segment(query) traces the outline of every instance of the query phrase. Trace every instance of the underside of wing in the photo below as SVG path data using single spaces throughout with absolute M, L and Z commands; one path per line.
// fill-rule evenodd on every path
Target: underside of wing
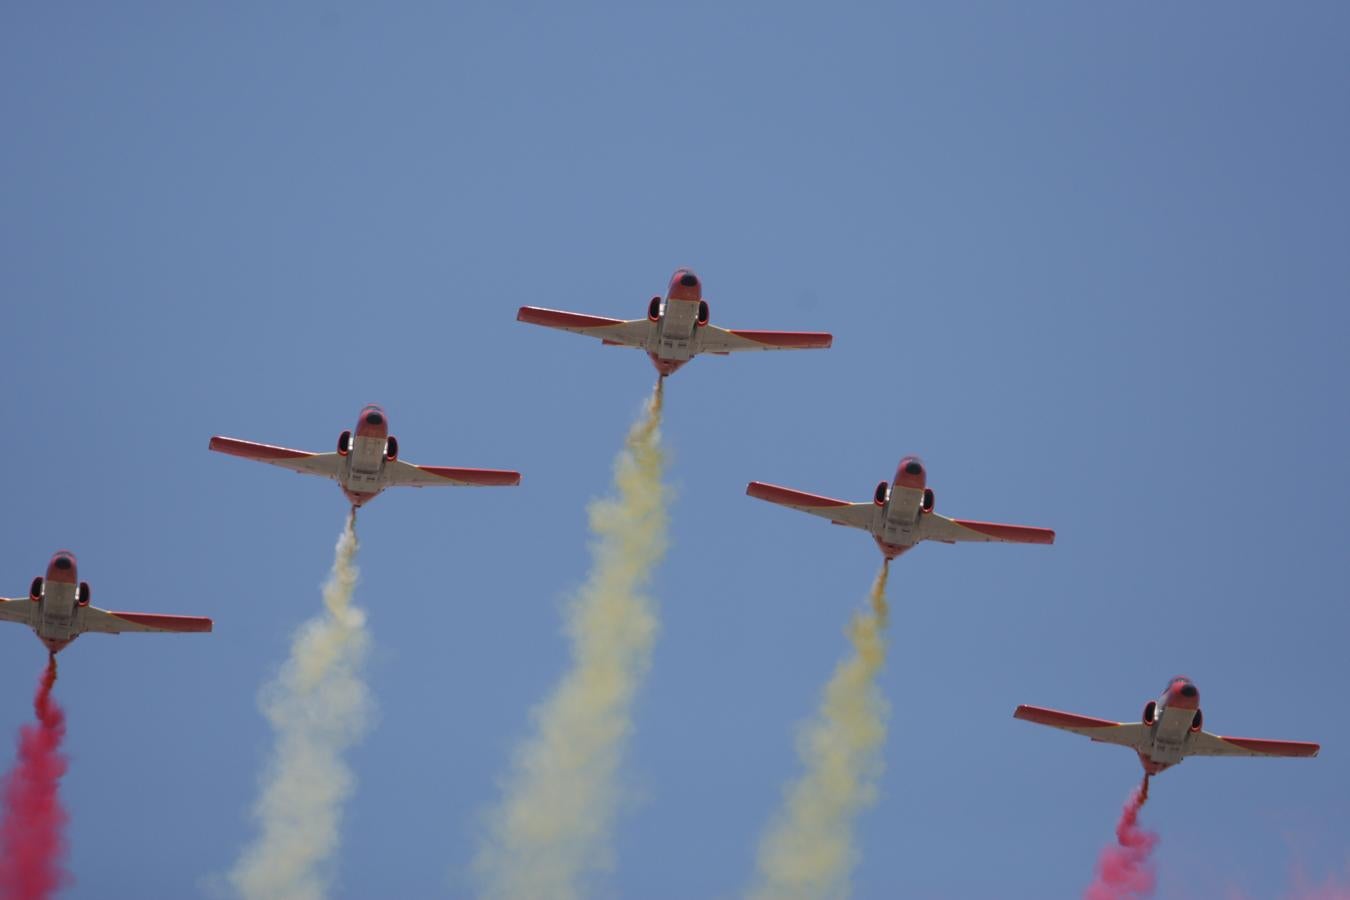
M 315 453 L 214 435 L 209 441 L 209 450 L 275 465 L 305 474 L 312 474 L 337 479 L 344 461 L 338 453 Z
M 454 467 L 420 466 L 400 461 L 387 464 L 386 473 L 387 483 L 392 486 L 518 486 L 521 477 L 518 471 Z
M 722 354 L 740 351 L 761 350 L 824 349 L 832 346 L 832 335 L 827 333 L 748 330 L 728 330 L 709 325 L 699 329 L 699 352 Z
M 519 308 L 517 317 L 518 321 L 572 332 L 600 339 L 607 344 L 644 348 L 651 333 L 651 323 L 648 319 L 626 320 L 527 306 Z
M 837 524 L 870 530 L 877 507 L 872 503 L 854 503 L 756 481 L 748 484 L 746 492 L 749 496 L 829 519 Z
M 1147 741 L 1148 727 L 1138 723 L 1123 723 L 1028 705 L 1019 705 L 1013 714 L 1015 718 L 1067 731 L 1088 737 L 1095 741 L 1117 744 L 1140 749 Z
M 0 598 L 0 621 L 7 621 L 25 624 L 32 624 L 33 610 L 39 605 L 26 598 L 13 599 L 7 598 Z
M 213 620 L 204 617 L 113 611 L 104 610 L 93 607 L 84 607 L 81 611 L 78 627 L 81 631 L 116 634 L 126 632 L 198 633 L 212 632 Z
M 1054 544 L 1055 532 L 1050 529 L 1036 527 L 983 522 L 948 518 L 936 513 L 925 513 L 922 518 L 921 539 L 950 543 L 959 542 L 1006 542 L 1040 544 Z
M 1312 757 L 1316 757 L 1321 748 L 1318 743 L 1221 736 L 1205 732 L 1199 732 L 1191 736 L 1184 751 L 1186 755 L 1213 756 Z

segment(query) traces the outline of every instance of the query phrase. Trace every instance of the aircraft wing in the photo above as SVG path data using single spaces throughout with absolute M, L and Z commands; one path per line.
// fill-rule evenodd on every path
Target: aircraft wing
M 32 624 L 32 610 L 39 605 L 26 598 L 0 598 L 0 621 L 10 621 L 28 625 Z
M 858 528 L 870 531 L 877 508 L 874 503 L 853 503 L 756 481 L 748 484 L 746 493 L 750 496 L 828 519 L 837 524 Z
M 652 323 L 649 319 L 624 320 L 528 306 L 518 309 L 517 321 L 549 327 L 598 338 L 606 344 L 645 348 L 651 332 Z
M 1150 728 L 1140 723 L 1122 723 L 1027 705 L 1018 705 L 1013 717 L 1038 724 L 1045 725 L 1089 737 L 1095 741 L 1123 745 L 1139 750 L 1148 742 Z
M 80 631 L 115 634 L 126 632 L 168 632 L 195 633 L 212 632 L 213 620 L 204 617 L 108 611 L 90 606 L 81 609 L 77 623 Z
M 758 350 L 824 349 L 832 346 L 832 335 L 827 333 L 744 330 L 729 330 L 708 325 L 699 329 L 699 352 L 722 354 L 739 351 Z
M 209 450 L 280 466 L 301 473 L 317 475 L 337 479 L 344 462 L 338 453 L 315 453 L 214 435 L 209 442 Z
M 1053 530 L 1044 528 L 983 522 L 948 518 L 936 513 L 927 513 L 922 516 L 921 539 L 950 543 L 970 541 L 985 542 L 1009 542 L 1043 544 L 1054 544 L 1055 535 Z
M 1204 731 L 1191 735 L 1183 751 L 1185 755 L 1214 756 L 1316 757 L 1321 747 L 1317 743 L 1218 736 Z
M 519 484 L 521 476 L 518 472 L 505 470 L 426 466 L 419 466 L 399 460 L 386 463 L 385 472 L 386 483 L 391 486 L 402 485 L 418 487 L 429 486 L 513 486 Z

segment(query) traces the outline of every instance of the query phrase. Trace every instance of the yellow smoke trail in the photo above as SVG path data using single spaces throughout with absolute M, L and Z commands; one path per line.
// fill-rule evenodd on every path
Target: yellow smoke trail
M 662 481 L 664 462 L 659 433 L 663 395 L 660 381 L 638 421 L 632 426 L 615 464 L 615 496 L 594 502 L 589 510 L 593 560 L 591 574 L 567 610 L 566 627 L 573 648 L 571 665 L 550 697 L 532 713 L 536 733 L 518 749 L 502 802 L 490 818 L 490 833 L 476 860 L 487 897 L 508 900 L 568 900 L 580 896 L 585 875 L 608 864 L 610 835 L 619 799 L 617 775 L 625 743 L 632 729 L 631 712 L 635 693 L 649 666 L 657 625 L 652 601 L 642 593 L 667 546 L 667 490 Z
M 800 736 L 798 751 L 807 771 L 788 789 L 784 808 L 760 845 L 757 884 L 751 895 L 758 900 L 793 900 L 809 898 L 843 898 L 849 894 L 849 876 L 860 854 L 854 845 L 853 830 L 855 815 L 873 802 L 882 765 L 880 750 L 886 734 L 886 705 L 874 684 L 885 659 L 886 646 L 883 633 L 889 615 L 885 594 L 889 565 L 884 563 L 871 588 L 869 610 L 856 614 L 847 631 L 854 652 L 838 665 L 826 687 L 820 708 Z
M 358 548 L 352 515 L 339 539 L 331 573 L 323 588 L 324 611 L 301 626 L 293 641 L 291 653 L 275 682 L 264 689 L 259 705 L 273 725 L 277 740 L 254 812 L 260 826 L 255 842 L 243 851 L 229 877 L 238 893 L 249 900 L 316 900 L 324 896 L 330 874 L 327 870 L 339 842 L 340 806 L 353 789 L 353 777 L 341 754 L 364 733 L 371 703 L 361 670 L 368 644 L 364 613 L 351 603 L 358 572 L 353 562 Z

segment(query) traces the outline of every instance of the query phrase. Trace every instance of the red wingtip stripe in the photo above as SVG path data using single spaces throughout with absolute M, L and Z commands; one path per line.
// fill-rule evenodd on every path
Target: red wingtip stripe
M 528 306 L 519 308 L 517 316 L 518 321 L 547 326 L 568 327 L 603 327 L 623 324 L 623 320 Z
M 1111 721 L 1028 705 L 1019 705 L 1014 712 L 1015 718 L 1039 724 L 1061 727 L 1082 728 L 1098 728 L 1117 727 L 1119 723 Z
M 482 486 L 514 486 L 520 484 L 521 476 L 519 472 L 506 470 L 460 468 L 432 466 L 417 466 L 421 471 L 451 480 Z
M 816 508 L 822 508 L 848 506 L 849 502 L 755 481 L 748 484 L 746 491 L 747 495 L 771 502 L 795 506 L 804 506 Z
M 174 632 L 204 633 L 213 631 L 213 620 L 205 617 L 109 611 L 109 615 L 143 626 Z
M 1003 541 L 1038 544 L 1054 544 L 1055 532 L 1050 529 L 1036 527 L 1001 524 L 959 519 L 954 519 L 956 523 L 968 529 Z
M 1276 740 L 1258 739 L 1223 736 L 1221 740 L 1250 751 L 1286 757 L 1316 757 L 1320 749 L 1320 745 L 1316 743 Z
M 790 332 L 747 330 L 729 330 L 732 334 L 767 345 L 785 347 L 808 349 L 824 349 L 832 346 L 832 335 L 828 333 L 806 332 Z
M 313 456 L 313 453 L 272 445 L 257 443 L 219 436 L 213 436 L 208 444 L 210 450 L 240 457 L 258 460 L 292 459 Z

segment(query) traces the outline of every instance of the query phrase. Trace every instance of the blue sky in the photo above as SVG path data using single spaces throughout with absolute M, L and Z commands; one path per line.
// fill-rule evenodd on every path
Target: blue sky
M 362 511 L 359 602 L 370 611 L 378 724 L 358 750 L 335 897 L 458 896 L 506 758 L 566 659 L 558 608 L 586 573 L 585 502 L 605 490 L 612 456 L 655 375 L 642 355 L 513 322 L 520 303 L 636 318 L 678 265 L 695 267 L 721 326 L 832 330 L 832 351 L 699 359 L 670 380 L 666 431 L 676 489 L 671 551 L 655 582 L 663 626 L 628 758 L 633 793 L 599 897 L 735 897 L 750 880 L 757 839 L 797 764 L 791 739 L 837 659 L 880 557 L 867 537 L 745 498 L 752 478 L 860 500 L 910 451 L 924 456 L 943 513 L 1056 527 L 1056 547 L 921 546 L 892 572 L 892 655 L 882 685 L 894 708 L 880 803 L 863 817 L 856 896 L 1048 898 L 1080 891 L 1140 768 L 1129 753 L 1011 720 L 1019 701 L 1131 720 L 1177 671 L 1196 678 L 1211 731 L 1322 741 L 1317 761 L 1198 760 L 1160 777 L 1142 818 L 1160 832 L 1161 897 L 1278 896 L 1293 871 L 1345 873 L 1350 839 L 1345 564 L 1350 202 L 1350 12 L 1340 3 L 1294 5 L 1202 4 L 1157 10 L 1061 3 L 920 6 L 416 4 L 381 10 L 329 3 L 0 8 L 0 294 L 4 308 L 2 592 L 17 596 L 58 546 L 73 549 L 101 607 L 214 615 L 214 636 L 84 638 L 63 654 L 59 698 L 69 709 L 72 898 L 203 896 L 253 833 L 246 814 L 271 736 L 254 700 L 318 598 L 345 507 L 336 486 L 206 452 L 213 432 L 326 451 L 366 401 L 384 404 L 408 460 L 520 469 L 520 489 L 389 492 Z M 0 637 L 0 764 L 7 765 L 43 659 L 35 638 L 10 627 Z

